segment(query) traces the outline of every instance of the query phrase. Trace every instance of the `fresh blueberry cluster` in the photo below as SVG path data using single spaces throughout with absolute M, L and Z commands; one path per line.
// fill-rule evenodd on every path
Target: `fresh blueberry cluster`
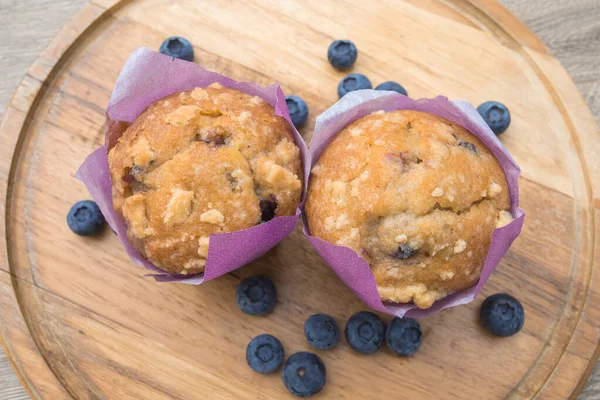
M 267 374 L 277 371 L 283 363 L 282 378 L 284 385 L 290 393 L 300 397 L 309 397 L 321 391 L 326 382 L 326 367 L 319 355 L 309 352 L 298 352 L 290 356 L 284 364 L 284 351 L 281 342 L 272 335 L 262 334 L 252 339 L 246 348 L 246 359 L 249 366 L 258 373 Z M 387 324 L 377 315 L 368 311 L 361 311 L 351 316 L 346 323 L 344 333 L 348 346 L 358 353 L 367 355 L 375 353 L 383 347 L 384 343 L 394 353 L 403 357 L 413 356 L 419 349 L 422 343 L 423 332 L 418 320 L 411 318 L 394 318 Z M 520 330 L 524 323 L 524 311 L 520 302 L 513 297 L 506 294 L 496 294 L 487 298 L 483 303 L 480 310 L 480 322 L 494 336 L 511 336 Z M 264 315 L 272 311 L 276 302 L 276 292 L 274 282 L 263 276 L 251 276 L 242 280 L 238 286 L 236 296 L 238 307 L 244 312 L 251 315 Z M 317 350 L 329 350 L 335 347 L 340 339 L 340 329 L 334 318 L 325 314 L 313 314 L 305 321 L 304 332 L 307 342 Z
M 246 349 L 246 360 L 251 369 L 262 374 L 274 373 L 283 365 L 281 376 L 285 387 L 292 394 L 301 397 L 309 397 L 321 391 L 326 382 L 326 368 L 322 359 L 314 353 L 301 351 L 293 354 L 284 362 L 284 351 L 281 342 L 270 334 L 261 334 L 250 341 Z M 362 311 L 351 316 L 346 324 L 344 332 L 347 343 L 355 351 L 362 354 L 372 354 L 378 351 L 385 343 L 390 350 L 400 356 L 412 356 L 419 349 L 422 339 L 422 331 L 418 321 L 411 318 L 393 318 L 387 326 L 382 319 L 372 312 Z M 244 278 L 237 287 L 236 300 L 241 311 L 251 315 L 264 315 L 272 311 L 276 302 L 276 292 L 274 283 L 265 276 L 258 275 Z M 307 342 L 317 350 L 329 350 L 334 348 L 340 340 L 340 329 L 334 318 L 325 314 L 313 314 L 305 321 L 304 330 Z
M 362 354 L 372 354 L 378 351 L 384 345 L 384 340 L 388 348 L 398 355 L 406 357 L 411 356 L 420 348 L 422 337 L 422 331 L 419 322 L 412 318 L 393 318 L 386 328 L 385 324 L 376 314 L 369 312 L 363 311 L 355 314 L 350 318 L 346 326 L 345 333 L 346 339 L 350 347 L 354 350 Z
M 281 374 L 284 385 L 291 394 L 301 397 L 309 397 L 321 391 L 326 382 L 326 369 L 324 363 L 318 355 L 308 352 L 298 352 L 293 354 L 286 360 Z M 264 276 L 259 275 L 248 277 L 242 280 L 236 289 L 236 302 L 241 311 L 251 315 L 265 315 L 273 310 L 277 301 L 275 285 L 270 279 Z M 284 361 L 284 350 L 280 341 L 272 335 L 262 334 L 253 338 L 249 343 L 246 349 L 246 360 L 250 368 L 258 373 L 267 374 L 276 372 L 282 365 Z M 331 348 L 336 344 L 339 337 L 339 329 L 334 319 L 326 315 L 319 314 L 310 317 L 305 326 L 308 341 L 317 348 L 324 349 Z
M 354 43 L 348 40 L 336 40 L 329 46 L 328 53 L 328 60 L 333 67 L 339 70 L 344 70 L 350 68 L 356 62 L 358 55 L 358 51 Z M 370 80 L 365 75 L 357 73 L 351 73 L 343 78 L 339 83 L 337 89 L 338 97 L 341 98 L 346 94 L 353 91 L 367 89 L 371 89 L 372 85 Z M 407 96 L 407 92 L 404 87 L 397 83 L 392 81 L 387 81 L 378 85 L 374 90 L 394 91 Z
M 510 123 L 510 113 L 504 104 L 494 101 L 487 101 L 479 106 L 477 109 L 479 113 L 494 133 L 498 136 L 507 129 Z M 328 53 L 328 60 L 333 67 L 339 70 L 345 70 L 353 66 L 357 59 L 358 55 L 357 49 L 353 42 L 346 40 L 336 40 L 329 46 Z M 342 78 L 337 87 L 337 92 L 339 99 L 348 93 L 357 90 L 372 89 L 372 84 L 368 77 L 359 73 L 351 73 Z M 389 91 L 393 91 L 408 97 L 408 91 L 401 85 L 394 81 L 386 81 L 376 86 L 374 90 Z

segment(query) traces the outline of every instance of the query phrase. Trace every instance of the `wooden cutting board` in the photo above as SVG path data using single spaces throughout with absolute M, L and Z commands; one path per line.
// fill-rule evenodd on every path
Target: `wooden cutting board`
M 576 397 L 599 353 L 600 323 L 600 133 L 582 97 L 557 60 L 527 28 L 493 0 L 374 0 L 370 1 L 298 0 L 216 0 L 171 2 L 164 0 L 94 0 L 64 29 L 31 68 L 15 94 L 0 126 L 0 210 L 5 219 L 0 225 L 0 326 L 3 345 L 24 385 L 35 399 L 289 399 L 278 374 L 262 377 L 245 366 L 245 348 L 250 338 L 265 331 L 280 338 L 287 354 L 310 349 L 302 334 L 303 321 L 313 312 L 331 313 L 342 327 L 350 315 L 365 308 L 317 256 L 298 229 L 262 259 L 227 276 L 198 287 L 157 283 L 143 276 L 145 271 L 131 263 L 109 228 L 96 238 L 79 238 L 69 231 L 64 218 L 72 203 L 90 196 L 73 174 L 87 155 L 103 142 L 104 110 L 117 76 L 127 56 L 138 46 L 157 48 L 168 35 L 183 35 L 195 44 L 196 62 L 238 80 L 281 84 L 285 92 L 301 95 L 310 105 L 311 118 L 302 133 L 309 141 L 316 116 L 337 100 L 336 85 L 343 75 L 328 65 L 325 52 L 332 39 L 350 38 L 361 52 L 353 71 L 368 75 L 375 85 L 385 80 L 398 80 L 413 97 L 430 97 L 440 94 L 478 104 L 486 100 L 501 100 L 510 108 L 514 122 L 501 139 L 522 168 L 521 207 L 528 213 L 523 231 L 476 302 L 421 320 L 425 335 L 421 350 L 411 359 L 398 358 L 385 349 L 372 356 L 359 356 L 343 344 L 329 352 L 318 351 L 328 369 L 328 383 L 318 399 L 515 399 Z M 500 291 L 512 293 L 522 301 L 526 311 L 525 329 L 514 337 L 501 339 L 488 336 L 477 324 L 479 306 L 485 295 Z M 235 288 L 240 278 L 258 273 L 269 275 L 277 285 L 280 301 L 273 314 L 260 318 L 244 315 L 235 307 Z

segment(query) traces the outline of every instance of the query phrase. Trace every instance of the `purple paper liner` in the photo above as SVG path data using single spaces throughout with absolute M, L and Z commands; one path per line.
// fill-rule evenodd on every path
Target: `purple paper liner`
M 510 155 L 473 106 L 469 103 L 462 101 L 451 101 L 442 96 L 431 99 L 421 99 L 415 100 L 394 92 L 367 90 L 359 90 L 346 95 L 317 118 L 314 135 L 310 144 L 311 160 L 311 168 L 317 161 L 321 153 L 333 137 L 345 127 L 356 120 L 377 111 L 412 110 L 425 112 L 445 118 L 462 126 L 479 138 L 498 160 L 505 173 L 511 201 L 511 213 L 514 220 L 506 226 L 494 230 L 489 250 L 478 283 L 472 287 L 455 293 L 443 299 L 436 301 L 429 309 L 420 309 L 412 303 L 407 304 L 384 302 L 380 298 L 373 273 L 367 262 L 353 250 L 347 247 L 336 245 L 310 235 L 306 217 L 303 211 L 304 232 L 311 244 L 344 283 L 372 309 L 395 316 L 420 318 L 428 316 L 443 309 L 471 302 L 480 291 L 489 277 L 520 232 L 524 221 L 524 213 L 518 206 L 518 179 L 520 169 Z
M 304 141 L 291 121 L 283 92 L 279 86 L 275 84 L 265 87 L 252 83 L 236 81 L 205 69 L 194 63 L 172 58 L 142 47 L 134 51 L 127 60 L 117 80 L 106 111 L 107 120 L 104 146 L 97 149 L 88 156 L 75 175 L 80 180 L 84 183 L 101 210 L 111 228 L 115 231 L 127 254 L 135 263 L 153 272 L 152 277 L 159 282 L 178 282 L 192 284 L 199 284 L 225 274 L 253 261 L 264 254 L 292 232 L 300 216 L 305 197 L 310 168 L 310 154 Z M 122 217 L 112 207 L 112 187 L 106 150 L 115 144 L 126 128 L 152 103 L 173 93 L 207 86 L 214 82 L 261 98 L 275 108 L 275 114 L 286 119 L 293 131 L 294 139 L 302 157 L 304 176 L 302 198 L 295 215 L 275 218 L 265 223 L 240 231 L 210 235 L 208 255 L 204 273 L 192 275 L 172 274 L 160 269 L 143 257 L 127 238 L 127 227 Z

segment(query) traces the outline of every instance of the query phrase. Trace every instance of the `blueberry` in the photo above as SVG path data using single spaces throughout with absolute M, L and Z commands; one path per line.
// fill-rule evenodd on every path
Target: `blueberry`
M 274 284 L 269 278 L 259 275 L 248 277 L 242 280 L 238 286 L 236 292 L 236 301 L 239 308 L 244 312 L 251 315 L 264 315 L 272 311 L 275 306 L 277 299 L 276 289 Z
M 499 293 L 490 296 L 484 300 L 481 306 L 480 313 L 480 322 L 492 335 L 505 337 L 515 335 L 523 326 L 525 317 L 523 308 L 520 302 L 510 295 L 503 293 Z
M 269 374 L 275 372 L 283 364 L 284 352 L 283 347 L 280 341 L 272 335 L 266 334 L 261 334 L 261 335 L 254 337 L 249 343 L 246 350 L 246 360 L 251 369 L 262 374 Z
M 317 349 L 324 350 L 333 348 L 338 342 L 340 334 L 340 329 L 336 322 L 331 316 L 323 314 L 314 314 L 307 319 L 304 325 L 304 330 L 308 343 Z
M 268 199 L 263 199 L 259 201 L 259 205 L 261 213 L 261 222 L 266 222 L 272 220 L 276 215 L 276 211 L 278 204 L 275 196 L 271 195 Z
M 69 211 L 67 217 L 67 221 L 68 225 L 73 232 L 81 236 L 90 236 L 100 231 L 105 223 L 105 219 L 96 203 L 90 200 L 83 200 L 74 204 Z
M 341 70 L 346 69 L 350 67 L 355 63 L 358 54 L 357 49 L 353 42 L 346 40 L 337 40 L 332 42 L 328 49 L 328 59 L 332 66 L 336 68 Z
M 187 61 L 193 61 L 194 57 L 194 50 L 191 44 L 187 39 L 178 36 L 174 36 L 165 40 L 161 45 L 159 51 L 161 53 L 169 56 Z
M 393 318 L 386 330 L 386 343 L 389 348 L 397 354 L 401 356 L 412 356 L 419 348 L 422 341 L 422 331 L 419 323 L 417 320 L 410 318 Z
M 394 257 L 402 260 L 407 259 L 417 254 L 419 249 L 415 249 L 411 247 L 411 246 L 407 244 L 404 244 L 399 246 L 397 251 L 393 254 Z
M 364 311 L 354 314 L 348 321 L 345 328 L 345 337 L 350 347 L 356 351 L 363 354 L 371 354 L 380 349 L 384 342 L 385 330 L 385 324 L 378 316 L 371 312 Z
M 309 397 L 321 391 L 326 382 L 326 369 L 324 363 L 316 354 L 308 352 L 297 352 L 288 358 L 284 365 L 282 372 L 282 376 L 283 382 L 287 390 L 292 394 L 299 397 Z
M 475 145 L 472 143 L 467 141 L 459 140 L 458 143 L 458 145 L 467 149 L 476 154 L 477 154 L 477 150 Z
M 388 81 L 382 83 L 375 88 L 375 90 L 388 91 L 394 91 L 399 93 L 405 96 L 408 96 L 407 92 L 404 87 L 397 83 L 392 81 Z
M 493 101 L 487 101 L 479 106 L 477 110 L 481 116 L 496 135 L 499 135 L 507 129 L 511 121 L 510 112 L 504 104 Z
M 368 78 L 364 75 L 355 73 L 352 73 L 343 78 L 338 85 L 337 92 L 340 99 L 346 94 L 353 91 L 364 89 L 371 89 L 372 87 L 371 83 Z
M 286 102 L 290 115 L 292 122 L 296 128 L 300 128 L 306 121 L 308 117 L 308 108 L 306 102 L 301 98 L 294 95 L 286 96 Z

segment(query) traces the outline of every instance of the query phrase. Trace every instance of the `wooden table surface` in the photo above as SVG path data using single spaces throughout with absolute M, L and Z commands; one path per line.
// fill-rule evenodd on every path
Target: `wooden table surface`
M 600 123 L 600 0 L 499 0 L 528 25 L 544 41 L 566 68 L 583 94 L 596 118 Z M 77 13 L 88 0 L 0 0 L 0 34 L 2 46 L 0 52 L 0 115 L 2 115 L 15 88 L 30 65 L 63 25 Z M 0 349 L 0 400 L 20 400 L 29 398 L 13 372 L 4 353 Z M 600 362 L 596 367 L 580 398 L 588 400 L 600 398 Z

